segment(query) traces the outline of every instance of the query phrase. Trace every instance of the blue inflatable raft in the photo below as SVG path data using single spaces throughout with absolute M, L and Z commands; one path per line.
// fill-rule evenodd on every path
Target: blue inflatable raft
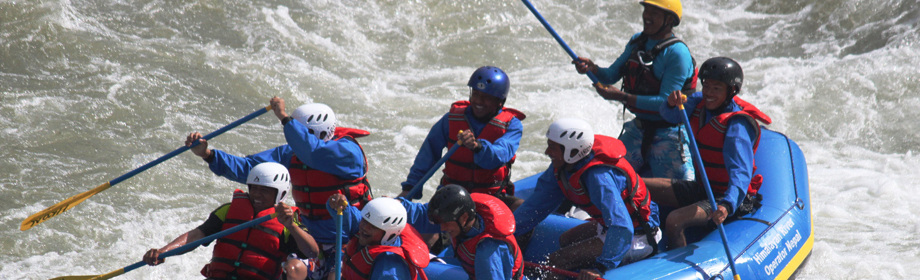
M 755 157 L 758 168 L 756 174 L 762 174 L 765 180 L 759 192 L 763 195 L 762 206 L 755 212 L 723 224 L 738 273 L 742 279 L 792 279 L 804 265 L 811 253 L 814 239 L 806 162 L 802 152 L 796 143 L 784 135 L 764 128 L 760 145 Z M 734 279 L 718 230 L 701 235 L 700 239 L 683 248 L 663 252 L 644 260 L 609 270 L 602 277 L 606 279 Z M 525 261 L 538 263 L 545 260 L 545 256 L 559 248 L 558 239 L 561 233 L 585 221 L 552 214 L 536 228 L 524 256 Z M 426 270 L 429 279 L 468 279 L 467 275 L 452 258 L 453 252 L 447 250 L 443 254 L 448 264 L 432 262 Z M 538 174 L 516 182 L 516 195 L 525 199 L 532 193 Z

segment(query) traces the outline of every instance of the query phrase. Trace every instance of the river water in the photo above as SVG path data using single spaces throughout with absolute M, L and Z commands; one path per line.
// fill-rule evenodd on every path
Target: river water
M 426 133 L 455 100 L 467 99 L 466 79 L 479 65 L 497 65 L 509 73 L 513 88 L 506 105 L 526 112 L 524 135 L 513 174 L 516 180 L 543 170 L 548 165 L 543 134 L 550 123 L 561 116 L 590 119 L 598 133 L 617 136 L 625 118 L 621 105 L 605 101 L 594 93 L 587 78 L 574 72 L 571 60 L 520 1 L 352 0 L 271 1 L 263 0 L 132 1 L 80 0 L 30 1 L 0 0 L 0 138 L 0 241 L 0 279 L 44 279 L 67 275 L 102 274 L 137 262 L 148 248 L 159 247 L 202 222 L 211 210 L 230 199 L 232 189 L 242 186 L 213 175 L 201 160 L 187 152 L 131 178 L 26 232 L 18 226 L 29 215 L 115 178 L 180 147 L 190 131 L 211 132 L 266 105 L 272 96 L 284 97 L 290 111 L 302 104 L 321 101 L 336 109 L 340 125 L 370 130 L 373 134 L 362 139 L 371 169 L 368 176 L 376 195 L 395 195 Z M 920 200 L 911 195 L 920 181 L 916 166 L 920 165 L 920 43 L 920 3 L 916 0 L 766 0 L 762 1 L 686 0 L 682 23 L 676 30 L 699 62 L 717 55 L 738 59 L 746 74 L 742 96 L 774 118 L 769 128 L 784 133 L 801 145 L 809 166 L 815 237 L 814 253 L 800 277 L 806 279 L 920 278 L 920 271 L 909 268 L 920 262 Z M 604 64 L 612 63 L 631 35 L 640 30 L 641 6 L 634 1 L 540 0 L 533 3 L 578 54 Z M 212 147 L 243 156 L 283 144 L 282 126 L 269 113 L 211 140 Z M 210 247 L 168 259 L 165 265 L 128 272 L 122 279 L 195 279 L 210 255 Z M 428 183 L 425 200 L 435 186 Z

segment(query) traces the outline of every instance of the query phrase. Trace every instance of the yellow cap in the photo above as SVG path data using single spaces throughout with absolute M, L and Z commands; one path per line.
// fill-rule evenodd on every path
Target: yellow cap
M 677 22 L 673 25 L 675 26 L 679 25 L 680 21 L 682 17 L 682 5 L 680 0 L 644 0 L 639 3 L 644 5 L 646 4 L 655 6 L 670 12 L 677 16 Z

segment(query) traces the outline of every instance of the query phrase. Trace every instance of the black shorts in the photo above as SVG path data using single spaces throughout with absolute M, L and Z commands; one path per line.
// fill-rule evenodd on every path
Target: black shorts
M 684 180 L 680 179 L 671 179 L 671 186 L 680 208 L 694 204 L 700 201 L 707 200 L 708 202 L 708 196 L 703 186 L 695 181 Z
M 696 204 L 701 208 L 708 213 L 712 210 L 708 195 L 702 184 L 692 181 L 677 179 L 671 179 L 671 187 L 674 193 L 680 208 L 687 206 Z M 732 216 L 737 215 L 744 215 L 753 212 L 760 207 L 761 196 L 759 193 L 754 196 L 749 194 L 745 197 Z M 722 200 L 722 197 L 715 197 L 716 202 Z

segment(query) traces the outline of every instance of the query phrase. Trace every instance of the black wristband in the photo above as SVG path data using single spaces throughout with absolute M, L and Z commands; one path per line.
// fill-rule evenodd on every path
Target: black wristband
M 725 207 L 728 213 L 726 214 L 731 215 L 733 211 L 731 204 L 725 201 L 721 201 L 717 203 L 717 206 L 720 205 Z
M 210 153 L 204 160 L 209 163 L 212 163 L 214 161 L 215 155 L 215 153 L 212 148 L 210 151 Z
M 286 117 L 281 120 L 281 124 L 284 126 L 285 125 L 293 119 L 293 117 L 289 116 Z
M 481 143 L 479 143 L 473 150 L 472 148 L 472 152 L 475 153 L 476 153 L 482 150 L 483 148 Z

